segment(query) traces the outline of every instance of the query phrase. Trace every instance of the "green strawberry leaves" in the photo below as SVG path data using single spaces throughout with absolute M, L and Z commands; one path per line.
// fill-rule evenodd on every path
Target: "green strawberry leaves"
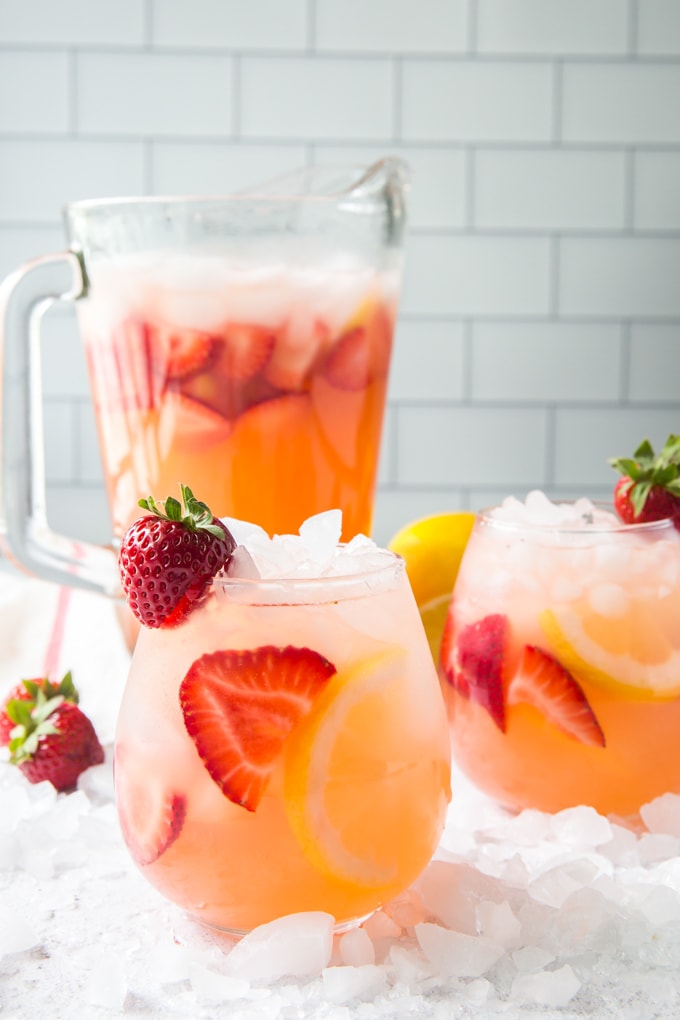
M 214 517 L 208 506 L 203 502 L 196 499 L 192 491 L 188 486 L 180 484 L 181 502 L 172 496 L 164 500 L 157 501 L 151 496 L 137 500 L 139 506 L 162 519 L 181 523 L 190 531 L 204 530 L 218 538 L 224 538 L 224 529 L 218 524 L 214 523 Z
M 680 435 L 670 434 L 660 454 L 657 456 L 649 440 L 645 439 L 636 450 L 632 458 L 609 458 L 609 464 L 633 482 L 629 490 L 630 499 L 636 515 L 641 514 L 652 488 L 661 488 L 680 499 Z

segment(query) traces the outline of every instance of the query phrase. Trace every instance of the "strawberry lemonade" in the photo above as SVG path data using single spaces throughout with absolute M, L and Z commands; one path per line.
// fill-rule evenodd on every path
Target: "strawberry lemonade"
M 180 606 L 166 605 L 160 618 L 145 595 L 137 604 L 144 619 L 121 708 L 115 748 L 116 793 L 122 831 L 131 855 L 145 876 L 165 896 L 210 926 L 239 933 L 287 913 L 309 910 L 329 911 L 340 930 L 356 922 L 407 887 L 426 866 L 441 836 L 449 795 L 450 751 L 445 711 L 435 669 L 401 559 L 360 536 L 339 547 L 340 515 L 330 512 L 305 524 L 298 535 L 269 539 L 262 529 L 226 522 L 240 543 L 208 586 L 177 591 Z M 125 580 L 139 591 L 148 575 L 147 517 L 139 520 L 126 538 L 121 560 Z
M 365 266 L 358 257 L 334 256 L 268 264 L 229 255 L 164 251 L 91 260 L 88 295 L 77 307 L 86 351 L 114 532 L 119 539 L 137 513 L 136 500 L 152 491 L 171 491 L 182 480 L 201 493 L 216 513 L 257 521 L 271 534 L 295 531 L 301 520 L 314 513 L 337 507 L 344 511 L 344 539 L 370 530 L 395 316 L 398 273 Z
M 643 804 L 667 791 L 680 792 L 680 534 L 669 520 L 624 526 L 613 513 L 582 500 L 572 504 L 551 504 L 541 493 L 532 493 L 524 505 L 513 499 L 479 516 L 466 551 L 454 591 L 442 645 L 440 674 L 449 716 L 454 758 L 474 783 L 508 807 L 556 810 L 583 803 L 620 816 L 635 815 Z

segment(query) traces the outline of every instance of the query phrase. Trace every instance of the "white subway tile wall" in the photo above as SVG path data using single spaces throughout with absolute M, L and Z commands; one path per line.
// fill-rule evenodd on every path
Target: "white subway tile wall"
M 413 173 L 406 275 L 391 378 L 374 533 L 383 542 L 406 520 L 443 509 L 474 508 L 539 485 L 553 496 L 610 494 L 614 479 L 607 457 L 627 453 L 646 435 L 658 446 L 680 423 L 680 0 L 285 0 L 119 0 L 112 5 L 73 0 L 1 0 L 0 25 L 0 277 L 29 257 L 62 248 L 61 207 L 68 200 L 96 195 L 225 192 L 303 164 L 367 161 L 392 152 L 408 160 Z M 84 359 L 73 314 L 61 308 L 44 319 L 43 356 L 48 512 L 53 526 L 84 538 L 106 540 L 109 523 Z

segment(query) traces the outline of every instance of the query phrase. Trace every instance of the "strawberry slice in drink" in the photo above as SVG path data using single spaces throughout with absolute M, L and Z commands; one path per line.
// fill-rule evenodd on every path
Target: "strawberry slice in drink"
M 161 378 L 169 380 L 184 380 L 206 370 L 215 359 L 218 353 L 220 342 L 219 338 L 206 332 L 190 329 L 177 329 L 170 326 L 150 326 L 150 333 L 156 370 Z
M 255 324 L 234 322 L 225 326 L 221 336 L 222 345 L 218 360 L 218 374 L 233 380 L 247 380 L 258 374 L 268 362 L 276 343 L 276 334 L 271 328 Z
M 116 749 L 114 771 L 117 807 L 122 835 L 132 857 L 138 865 L 145 866 L 154 863 L 172 846 L 182 831 L 186 814 L 186 800 L 185 795 L 165 789 L 156 777 L 140 775 L 134 768 L 125 768 L 125 755 L 123 747 L 119 744 Z
M 306 647 L 261 646 L 251 650 L 221 650 L 204 655 L 193 663 L 180 686 L 179 695 L 185 726 L 208 772 L 227 798 L 250 811 L 256 810 L 272 772 L 283 751 L 288 736 L 305 716 L 336 670 L 334 666 L 320 654 Z
M 378 306 L 369 317 L 347 329 L 336 341 L 330 349 L 320 368 L 322 375 L 334 386 L 340 389 L 357 390 L 363 389 L 375 380 L 388 377 L 392 342 L 392 323 L 384 306 Z
M 133 316 L 118 323 L 112 333 L 110 341 L 110 351 L 106 352 L 110 377 L 105 382 L 107 406 L 119 406 L 127 410 L 150 410 L 156 406 L 163 385 L 155 373 L 153 358 L 153 348 L 150 329 L 147 323 Z
M 508 705 L 528 704 L 534 707 L 551 723 L 568 736 L 588 745 L 601 748 L 605 746 L 605 737 L 596 717 L 580 685 L 570 672 L 553 657 L 538 647 L 527 645 L 524 649 L 516 674 L 512 678 L 508 692 Z
M 441 664 L 445 679 L 459 693 L 485 708 L 501 732 L 505 732 L 505 710 L 503 688 L 504 661 L 508 634 L 508 621 L 506 616 L 501 614 L 491 614 L 456 631 L 453 624 L 453 614 L 450 613 L 444 631 L 441 648 Z

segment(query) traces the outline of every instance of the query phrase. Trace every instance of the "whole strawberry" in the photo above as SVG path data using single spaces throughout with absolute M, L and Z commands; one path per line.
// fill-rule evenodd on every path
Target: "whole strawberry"
M 49 781 L 60 793 L 74 788 L 81 773 L 90 767 L 104 762 L 104 752 L 91 722 L 78 706 L 61 695 L 48 697 L 42 687 L 37 687 L 35 697 L 12 699 L 6 705 L 7 714 L 14 724 L 9 742 L 10 762 L 17 765 L 31 783 Z
M 22 680 L 12 688 L 0 707 L 0 747 L 8 746 L 11 737 L 11 733 L 16 723 L 9 715 L 7 709 L 9 702 L 14 700 L 31 701 L 35 702 L 38 690 L 42 690 L 47 700 L 60 695 L 67 701 L 77 704 L 79 700 L 79 696 L 74 684 L 70 670 L 57 685 L 45 677 Z
M 623 474 L 616 484 L 614 494 L 614 506 L 623 523 L 641 523 L 669 518 L 673 520 L 676 527 L 680 530 L 680 435 L 670 435 L 660 454 L 656 455 L 649 441 L 645 440 L 637 449 L 632 458 L 613 458 L 608 462 Z
M 133 523 L 124 536 L 119 553 L 119 567 L 122 586 L 130 609 L 140 622 L 149 628 L 172 627 L 180 623 L 203 597 L 213 577 L 228 563 L 236 544 L 230 532 L 211 512 L 205 504 L 197 500 L 189 488 L 181 485 L 182 503 L 172 497 L 158 503 L 151 497 L 139 501 L 139 505 L 151 512 Z

